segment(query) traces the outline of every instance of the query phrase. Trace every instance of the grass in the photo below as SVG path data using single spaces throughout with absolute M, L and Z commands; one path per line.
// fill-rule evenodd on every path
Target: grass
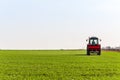
M 14 51 L 1 50 L 0 53 L 0 80 L 120 80 L 120 52 L 107 51 L 103 51 L 101 56 L 94 55 L 94 54 L 90 56 L 87 56 L 85 51 L 63 51 L 65 50 L 58 51 L 60 50 L 52 51 L 47 50 L 45 51 L 33 51 L 31 50 L 27 51 L 23 50 L 19 51 L 12 50 Z

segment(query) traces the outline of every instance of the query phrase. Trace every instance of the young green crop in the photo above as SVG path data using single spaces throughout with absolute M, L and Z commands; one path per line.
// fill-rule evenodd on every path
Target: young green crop
M 73 51 L 55 50 L 40 50 L 36 51 L 32 50 L 27 51 L 23 50 L 19 51 L 15 50 L 8 51 L 2 50 L 4 51 L 0 51 L 0 80 L 120 80 L 120 52 L 104 51 L 102 51 L 102 55 L 100 56 L 93 54 L 89 56 L 87 56 L 85 51 L 73 50 Z

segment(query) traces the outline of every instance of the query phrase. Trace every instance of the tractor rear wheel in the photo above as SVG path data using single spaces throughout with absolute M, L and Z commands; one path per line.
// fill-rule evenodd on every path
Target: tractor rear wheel
M 101 55 L 101 51 L 102 50 L 98 51 L 97 55 Z
M 88 49 L 87 51 L 87 55 L 90 55 L 90 51 Z

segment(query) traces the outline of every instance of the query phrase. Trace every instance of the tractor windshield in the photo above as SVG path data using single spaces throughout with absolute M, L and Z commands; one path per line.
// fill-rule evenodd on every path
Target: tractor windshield
M 95 45 L 98 44 L 98 39 L 93 39 L 91 38 L 89 42 L 89 44 Z

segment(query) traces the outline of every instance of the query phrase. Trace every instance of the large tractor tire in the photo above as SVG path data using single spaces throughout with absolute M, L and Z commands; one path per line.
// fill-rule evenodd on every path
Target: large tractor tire
M 87 51 L 87 55 L 90 55 L 90 51 L 88 49 Z
M 97 55 L 101 55 L 101 51 L 102 50 L 98 51 Z

